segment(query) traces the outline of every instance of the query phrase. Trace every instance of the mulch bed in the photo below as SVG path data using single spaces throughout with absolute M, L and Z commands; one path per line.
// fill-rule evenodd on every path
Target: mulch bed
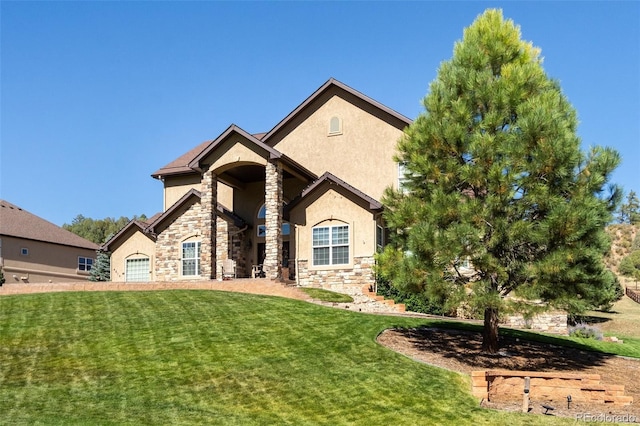
M 627 416 L 616 419 L 620 422 L 627 418 L 640 424 L 640 360 L 633 359 L 536 342 L 527 341 L 507 336 L 501 336 L 500 343 L 501 351 L 497 354 L 486 354 L 481 351 L 481 333 L 446 329 L 421 328 L 419 329 L 396 329 L 384 331 L 378 338 L 379 343 L 418 361 L 469 375 L 473 371 L 495 369 L 537 371 L 558 371 L 576 373 L 601 374 L 601 383 L 612 384 L 620 384 L 625 386 L 625 395 L 633 396 L 634 400 L 630 406 L 615 406 L 607 404 L 572 402 L 568 409 L 566 399 L 559 401 L 531 399 L 530 414 L 544 414 L 546 410 L 542 405 L 555 407 L 546 414 L 574 418 L 584 414 L 610 416 Z M 521 401 L 498 403 L 482 401 L 481 405 L 488 408 L 512 411 L 521 411 Z

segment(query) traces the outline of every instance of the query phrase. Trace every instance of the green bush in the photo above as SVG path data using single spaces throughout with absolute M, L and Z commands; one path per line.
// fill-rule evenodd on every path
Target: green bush
M 431 298 L 425 293 L 414 293 L 402 291 L 393 286 L 390 282 L 378 276 L 377 283 L 377 294 L 393 300 L 397 303 L 404 303 L 407 311 L 438 315 L 446 315 L 448 313 L 443 300 L 436 300 L 435 298 Z
M 623 275 L 632 277 L 636 274 L 640 273 L 640 250 L 636 250 L 621 260 L 619 267 L 619 272 Z

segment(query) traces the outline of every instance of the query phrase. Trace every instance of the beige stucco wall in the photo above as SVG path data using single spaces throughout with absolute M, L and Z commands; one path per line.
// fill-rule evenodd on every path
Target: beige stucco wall
M 234 135 L 219 146 L 208 156 L 203 159 L 202 163 L 207 164 L 211 164 L 210 169 L 214 170 L 216 173 L 220 173 L 230 168 L 245 164 L 253 164 L 266 165 L 267 160 L 263 157 L 264 155 L 256 152 L 249 147 L 251 143 L 239 135 Z
M 164 212 L 178 201 L 184 195 L 192 189 L 201 191 L 201 174 L 193 174 L 191 175 L 186 175 L 166 177 L 164 183 Z M 217 201 L 229 209 L 233 209 L 233 188 L 226 185 L 218 181 L 217 188 Z
M 309 261 L 309 270 L 332 269 L 344 269 L 353 266 L 353 258 L 371 256 L 376 252 L 375 240 L 376 222 L 373 214 L 344 195 L 330 188 L 314 200 L 299 204 L 290 215 L 291 222 L 295 223 L 295 247 L 291 248 L 292 256 Z M 346 265 L 324 266 L 312 266 L 312 228 L 316 226 L 331 226 L 345 224 L 349 225 L 350 251 L 350 263 Z
M 88 279 L 88 272 L 78 271 L 78 256 L 95 259 L 97 251 L 38 241 L 22 239 L 3 235 L 1 239 L 3 269 L 5 277 L 7 283 L 32 283 L 55 282 L 84 281 Z M 28 256 L 21 255 L 21 248 L 28 248 Z
M 328 171 L 358 189 L 379 201 L 385 188 L 390 185 L 397 185 L 398 167 L 393 158 L 397 142 L 402 134 L 401 130 L 370 114 L 337 96 L 333 96 L 309 117 L 273 147 L 318 175 Z M 329 135 L 329 122 L 334 115 L 342 119 L 342 133 L 338 135 Z
M 154 281 L 154 266 L 155 242 L 144 235 L 141 231 L 136 229 L 135 231 L 130 231 L 129 235 L 124 236 L 119 241 L 123 241 L 121 245 L 111 252 L 111 281 L 116 282 L 125 282 L 125 276 L 126 260 L 136 258 L 149 258 L 150 270 L 150 281 Z

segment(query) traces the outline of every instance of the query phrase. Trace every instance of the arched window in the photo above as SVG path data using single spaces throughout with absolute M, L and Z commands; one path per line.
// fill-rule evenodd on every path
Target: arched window
M 264 203 L 260 208 L 257 215 L 257 237 L 266 237 L 266 225 L 264 225 L 264 221 L 266 217 L 266 207 Z M 281 230 L 282 236 L 288 236 L 290 233 L 290 224 L 287 222 L 283 222 Z M 285 204 L 287 204 L 283 203 L 283 208 Z
M 342 121 L 339 117 L 335 116 L 334 116 L 330 119 L 329 124 L 329 135 L 337 135 L 342 133 Z

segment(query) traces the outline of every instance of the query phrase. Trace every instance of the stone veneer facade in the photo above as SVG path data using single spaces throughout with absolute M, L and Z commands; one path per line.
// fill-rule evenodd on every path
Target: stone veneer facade
M 205 278 L 216 279 L 216 273 L 217 245 L 216 240 L 217 232 L 216 228 L 217 204 L 217 178 L 216 174 L 208 170 L 203 173 L 201 188 L 202 221 L 201 262 L 201 276 Z
M 265 220 L 266 229 L 265 242 L 265 255 L 264 264 L 266 268 L 267 278 L 274 279 L 279 279 L 281 275 L 282 253 L 281 249 L 282 245 L 283 192 L 283 187 L 282 164 L 277 160 L 267 162 L 265 169 L 265 207 L 266 211 Z
M 375 275 L 373 269 L 375 262 L 373 255 L 366 257 L 358 257 L 354 258 L 353 268 L 318 270 L 309 269 L 309 260 L 298 260 L 297 268 L 298 280 L 299 285 L 305 287 L 315 287 L 322 288 L 350 295 L 361 295 L 363 285 L 373 285 L 375 282 Z
M 190 237 L 201 235 L 202 211 L 200 203 L 193 203 L 185 212 L 180 215 L 165 229 L 157 236 L 156 245 L 155 267 L 156 275 L 156 281 L 175 281 L 181 279 L 201 279 L 201 276 L 187 277 L 181 277 L 180 272 L 181 246 L 181 242 Z

